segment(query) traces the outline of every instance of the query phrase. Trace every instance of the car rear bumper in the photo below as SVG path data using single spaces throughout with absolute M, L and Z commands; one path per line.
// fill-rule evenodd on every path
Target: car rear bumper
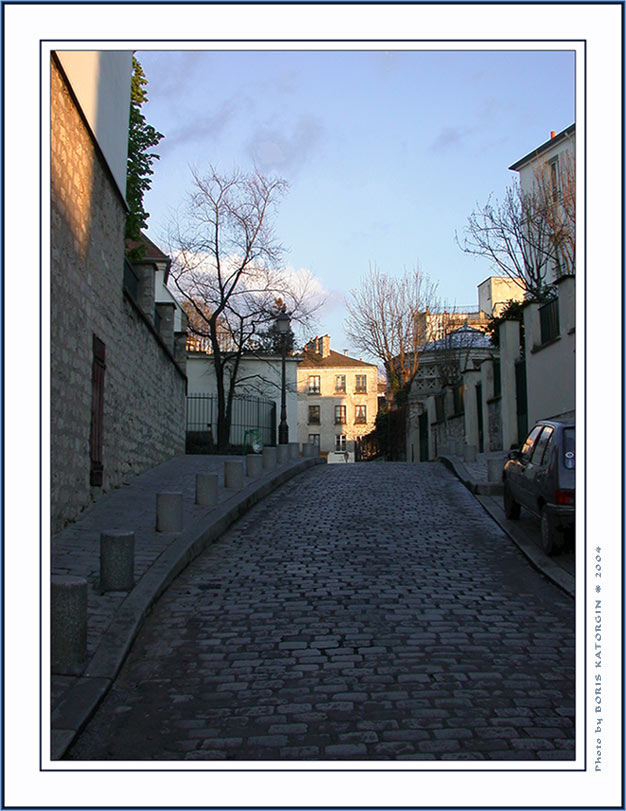
M 550 517 L 551 521 L 555 527 L 567 529 L 575 526 L 575 507 L 571 506 L 551 504 L 547 504 L 546 509 Z

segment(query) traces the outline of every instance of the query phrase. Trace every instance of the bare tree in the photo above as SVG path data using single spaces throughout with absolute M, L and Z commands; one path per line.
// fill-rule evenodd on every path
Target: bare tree
M 280 297 L 294 322 L 306 323 L 316 306 L 307 281 L 298 283 L 281 267 L 283 249 L 274 234 L 273 219 L 278 201 L 288 187 L 283 179 L 269 179 L 258 173 L 246 174 L 236 171 L 226 177 L 211 166 L 206 176 L 193 171 L 193 184 L 184 214 L 170 228 L 170 251 L 175 258 L 170 277 L 185 305 L 194 335 L 208 346 L 214 365 L 218 401 L 217 448 L 222 451 L 228 448 L 233 400 L 239 376 L 242 354 L 250 348 L 255 335 L 266 330 L 275 317 L 275 302 Z
M 549 275 L 554 268 L 557 275 L 573 273 L 575 268 L 575 167 L 573 157 L 568 153 L 562 153 L 558 162 L 541 162 L 534 168 L 535 181 L 531 191 L 523 192 L 518 180 L 507 188 L 502 202 L 489 198 L 485 205 L 476 207 L 469 217 L 463 243 L 457 238 L 457 243 L 464 252 L 490 260 L 497 270 L 520 284 L 531 298 L 544 299 L 549 293 Z
M 346 335 L 361 351 L 379 360 L 385 369 L 389 383 L 394 394 L 404 387 L 415 377 L 419 364 L 419 348 L 429 340 L 429 320 L 426 313 L 431 309 L 436 310 L 436 285 L 417 267 L 398 276 L 392 276 L 370 266 L 369 272 L 362 280 L 359 288 L 351 291 L 347 304 L 348 316 L 345 322 Z

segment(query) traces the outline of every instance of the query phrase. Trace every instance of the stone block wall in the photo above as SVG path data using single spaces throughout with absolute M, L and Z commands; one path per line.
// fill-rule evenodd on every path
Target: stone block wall
M 126 475 L 139 473 L 184 450 L 185 377 L 132 302 L 123 293 L 125 208 L 122 196 L 84 122 L 60 70 L 54 62 L 51 67 L 51 288 L 50 357 L 51 435 L 51 531 L 57 531 L 102 493 L 120 484 Z M 94 333 L 106 346 L 106 366 L 104 388 L 103 487 L 90 486 L 90 453 L 92 346 Z
M 501 408 L 501 399 L 499 397 L 487 401 L 487 412 L 488 416 L 487 425 L 487 441 L 485 450 L 493 451 L 502 450 L 502 431 Z

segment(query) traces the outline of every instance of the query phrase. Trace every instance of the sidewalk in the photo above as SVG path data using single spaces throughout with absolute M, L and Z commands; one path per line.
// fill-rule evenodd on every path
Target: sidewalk
M 462 457 L 450 454 L 439 456 L 440 461 L 454 473 L 476 497 L 483 507 L 537 569 L 541 571 L 570 596 L 575 597 L 575 551 L 568 551 L 554 557 L 548 557 L 540 546 L 539 520 L 523 509 L 521 519 L 514 521 L 506 518 L 502 504 L 502 495 L 503 489 L 501 481 L 493 482 L 488 481 L 488 459 L 495 459 L 499 461 L 498 467 L 500 472 L 508 455 L 506 450 L 487 453 L 476 454 L 476 462 L 465 462 Z
M 244 461 L 244 457 L 196 455 L 188 455 L 174 458 L 143 474 L 133 478 L 89 507 L 51 541 L 51 575 L 70 575 L 84 577 L 88 580 L 88 611 L 87 666 L 80 676 L 53 675 L 51 681 L 51 760 L 60 758 L 110 687 L 150 607 L 184 567 L 243 513 L 282 483 L 312 466 L 324 462 L 320 457 L 294 459 L 265 472 L 257 479 L 245 478 L 242 490 L 225 490 L 224 485 L 224 462 L 232 458 Z M 135 532 L 135 586 L 131 592 L 99 592 L 100 533 L 113 530 L 126 530 Z M 172 491 L 183 492 L 183 532 L 156 532 L 156 493 Z M 198 472 L 218 474 L 218 504 L 208 508 L 195 504 L 195 479 Z

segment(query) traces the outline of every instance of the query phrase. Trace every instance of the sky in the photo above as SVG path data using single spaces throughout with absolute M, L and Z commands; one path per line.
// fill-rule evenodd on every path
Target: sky
M 495 272 L 488 262 L 462 253 L 454 238 L 462 238 L 469 214 L 492 194 L 500 198 L 515 175 L 507 167 L 575 121 L 575 57 L 573 51 L 344 51 L 170 51 L 137 51 L 148 81 L 148 101 L 143 109 L 147 120 L 166 136 L 158 146 L 151 189 L 143 203 L 150 214 L 148 236 L 165 249 L 168 225 L 190 191 L 192 166 L 202 171 L 211 164 L 225 174 L 236 168 L 282 177 L 290 184 L 275 219 L 276 235 L 286 248 L 285 264 L 296 271 L 309 270 L 325 294 L 325 304 L 318 314 L 316 334 L 330 334 L 332 348 L 361 358 L 364 354 L 347 339 L 344 329 L 345 301 L 372 265 L 394 276 L 417 266 L 437 284 L 438 297 L 450 306 L 477 306 L 477 285 Z

